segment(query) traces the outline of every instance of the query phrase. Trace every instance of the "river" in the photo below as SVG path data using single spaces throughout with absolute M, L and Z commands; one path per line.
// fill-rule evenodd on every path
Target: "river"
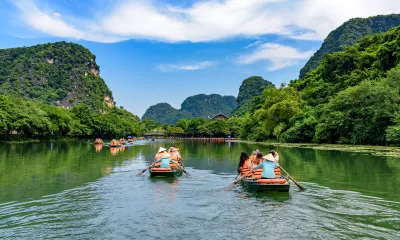
M 97 149 L 89 142 L 57 142 L 14 144 L 0 144 L 0 239 L 7 239 L 400 239 L 400 159 L 345 152 L 294 148 L 275 148 L 280 154 L 280 164 L 308 190 L 301 193 L 293 183 L 289 193 L 248 193 L 239 184 L 231 191 L 221 190 L 234 181 L 238 161 L 241 151 L 251 152 L 256 146 L 263 152 L 268 152 L 272 147 L 235 143 L 191 141 L 167 141 L 159 140 L 154 142 L 140 141 L 122 149 L 112 150 L 106 146 Z M 149 164 L 160 146 L 169 147 L 172 143 L 179 147 L 187 170 L 192 175 L 173 179 L 150 179 L 148 172 L 139 177 L 135 175 Z

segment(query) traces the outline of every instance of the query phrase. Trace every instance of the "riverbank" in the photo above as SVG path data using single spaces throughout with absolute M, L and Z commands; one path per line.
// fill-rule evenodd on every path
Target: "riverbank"
M 400 157 L 400 147 L 382 146 L 360 145 L 331 144 L 324 144 L 302 143 L 283 143 L 275 142 L 277 143 L 269 142 L 258 142 L 242 140 L 232 140 L 228 142 L 237 142 L 242 143 L 255 144 L 267 146 L 280 147 L 303 148 L 313 149 L 318 150 L 330 150 L 339 151 L 352 152 L 363 153 L 375 156 Z
M 40 142 L 72 142 L 80 140 L 85 140 L 90 138 L 82 138 L 82 139 L 70 137 L 71 138 L 65 137 L 58 137 L 60 138 L 42 139 L 28 139 L 30 138 L 23 139 L 17 140 L 19 139 L 1 140 L 0 139 L 0 143 L 13 144 L 31 143 Z

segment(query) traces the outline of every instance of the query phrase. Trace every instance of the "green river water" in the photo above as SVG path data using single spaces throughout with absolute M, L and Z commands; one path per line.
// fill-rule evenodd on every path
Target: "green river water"
M 293 183 L 289 193 L 253 193 L 246 191 L 239 185 L 231 191 L 222 191 L 225 187 L 234 181 L 240 151 L 251 152 L 255 147 L 266 153 L 271 148 L 243 143 L 224 143 L 193 141 L 158 141 L 153 142 L 139 141 L 123 149 L 113 150 L 106 146 L 97 150 L 90 142 L 5 144 L 0 144 L 0 239 L 259 239 L 400 239 L 400 159 L 345 152 L 290 148 L 275 148 L 280 154 L 280 163 L 293 177 L 308 189 L 301 193 Z M 149 164 L 160 146 L 169 147 L 172 143 L 179 147 L 187 170 L 191 175 L 173 179 L 151 179 L 147 171 L 142 177 L 134 176 Z

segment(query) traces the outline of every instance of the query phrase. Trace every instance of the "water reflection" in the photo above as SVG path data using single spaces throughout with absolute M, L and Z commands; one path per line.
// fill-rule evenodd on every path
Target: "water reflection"
M 100 152 L 103 148 L 103 144 L 94 144 L 94 149 L 95 147 L 96 152 Z
M 0 234 L 5 239 L 29 239 L 33 237 L 40 239 L 128 239 L 134 237 L 140 239 L 246 239 L 314 239 L 400 239 L 400 200 L 398 191 L 400 163 L 397 159 L 366 156 L 360 154 L 281 148 L 277 149 L 280 154 L 284 168 L 307 187 L 307 191 L 299 192 L 294 184 L 289 193 L 251 193 L 238 186 L 231 192 L 221 190 L 234 180 L 240 151 L 249 152 L 258 147 L 265 153 L 273 147 L 233 143 L 229 144 L 188 141 L 160 141 L 128 146 L 124 150 L 116 148 L 114 156 L 107 149 L 99 152 L 89 143 L 0 144 Z M 168 146 L 172 144 L 180 148 L 190 177 L 151 179 L 148 172 L 140 177 L 134 176 L 152 161 L 159 146 Z M 165 223 L 173 223 L 173 227 L 165 231 Z

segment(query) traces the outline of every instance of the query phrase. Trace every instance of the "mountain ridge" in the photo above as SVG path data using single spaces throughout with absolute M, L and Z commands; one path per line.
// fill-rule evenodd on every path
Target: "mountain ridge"
M 142 120 L 149 119 L 159 122 L 167 124 L 175 124 L 179 119 L 183 118 L 190 119 L 198 117 L 206 119 L 211 117 L 221 112 L 228 115 L 237 108 L 236 99 L 234 96 L 222 96 L 218 94 L 198 94 L 191 96 L 187 97 L 182 103 L 180 109 L 173 108 L 170 104 L 166 103 L 160 103 L 150 106 L 142 117 Z
M 0 95 L 21 97 L 28 99 L 34 99 L 44 103 L 69 108 L 77 105 L 83 103 L 87 104 L 92 110 L 99 110 L 109 107 L 116 106 L 111 91 L 100 76 L 100 68 L 96 62 L 96 56 L 86 48 L 78 44 L 63 42 L 40 44 L 28 47 L 24 47 L 0 49 Z

